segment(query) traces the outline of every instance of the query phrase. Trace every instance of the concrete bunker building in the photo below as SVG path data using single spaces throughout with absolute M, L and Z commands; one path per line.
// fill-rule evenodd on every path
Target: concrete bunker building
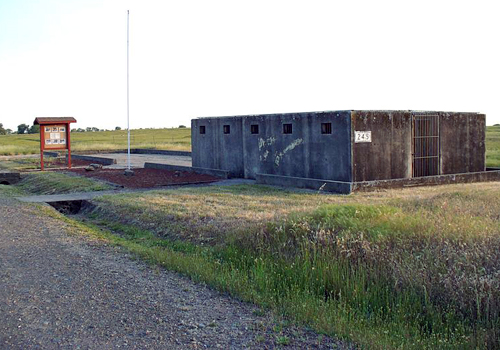
M 344 193 L 378 187 L 395 187 L 408 185 L 479 181 L 500 179 L 500 172 L 485 172 L 485 115 L 477 113 L 447 112 L 348 110 L 336 111 L 202 118 L 192 119 L 192 160 L 193 168 L 225 171 L 229 177 L 256 179 L 260 183 L 309 188 Z

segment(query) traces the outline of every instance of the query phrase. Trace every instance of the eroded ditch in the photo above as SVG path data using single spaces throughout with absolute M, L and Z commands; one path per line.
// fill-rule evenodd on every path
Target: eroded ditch
M 67 201 L 47 202 L 47 203 L 59 212 L 65 215 L 75 215 L 79 214 L 83 211 L 91 211 L 96 206 L 87 200 L 71 200 Z

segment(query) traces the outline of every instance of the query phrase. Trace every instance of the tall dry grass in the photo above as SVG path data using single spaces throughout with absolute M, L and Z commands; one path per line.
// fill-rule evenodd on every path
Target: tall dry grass
M 210 266 L 206 279 L 252 301 L 275 308 L 311 325 L 320 331 L 347 337 L 363 344 L 373 343 L 375 348 L 403 347 L 414 348 L 500 347 L 500 285 L 500 187 L 497 182 L 397 190 L 341 196 L 331 196 L 289 192 L 257 186 L 243 186 L 228 188 L 187 189 L 103 198 L 98 203 L 97 216 L 153 232 L 154 236 L 173 240 L 180 239 L 204 246 L 208 243 L 214 247 L 203 253 Z

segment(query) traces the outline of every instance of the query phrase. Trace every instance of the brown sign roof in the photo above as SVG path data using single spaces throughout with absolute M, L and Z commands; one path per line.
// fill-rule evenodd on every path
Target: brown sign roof
M 48 124 L 69 123 L 75 123 L 76 119 L 72 117 L 39 117 L 41 118 L 36 118 L 33 124 L 36 125 Z

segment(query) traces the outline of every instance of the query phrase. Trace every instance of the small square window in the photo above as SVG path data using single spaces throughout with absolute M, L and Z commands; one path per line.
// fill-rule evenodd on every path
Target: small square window
M 251 125 L 251 134 L 259 134 L 259 125 L 257 124 L 253 124 L 255 125 Z
M 331 134 L 332 132 L 332 124 L 330 123 L 322 123 L 321 126 L 321 133 L 324 134 Z
M 223 128 L 223 133 L 226 134 L 230 134 L 230 125 L 224 125 Z
M 206 132 L 206 127 L 203 125 L 202 124 L 199 128 L 200 135 L 201 134 L 205 134 Z
M 283 133 L 286 134 L 292 134 L 292 124 L 283 124 Z

